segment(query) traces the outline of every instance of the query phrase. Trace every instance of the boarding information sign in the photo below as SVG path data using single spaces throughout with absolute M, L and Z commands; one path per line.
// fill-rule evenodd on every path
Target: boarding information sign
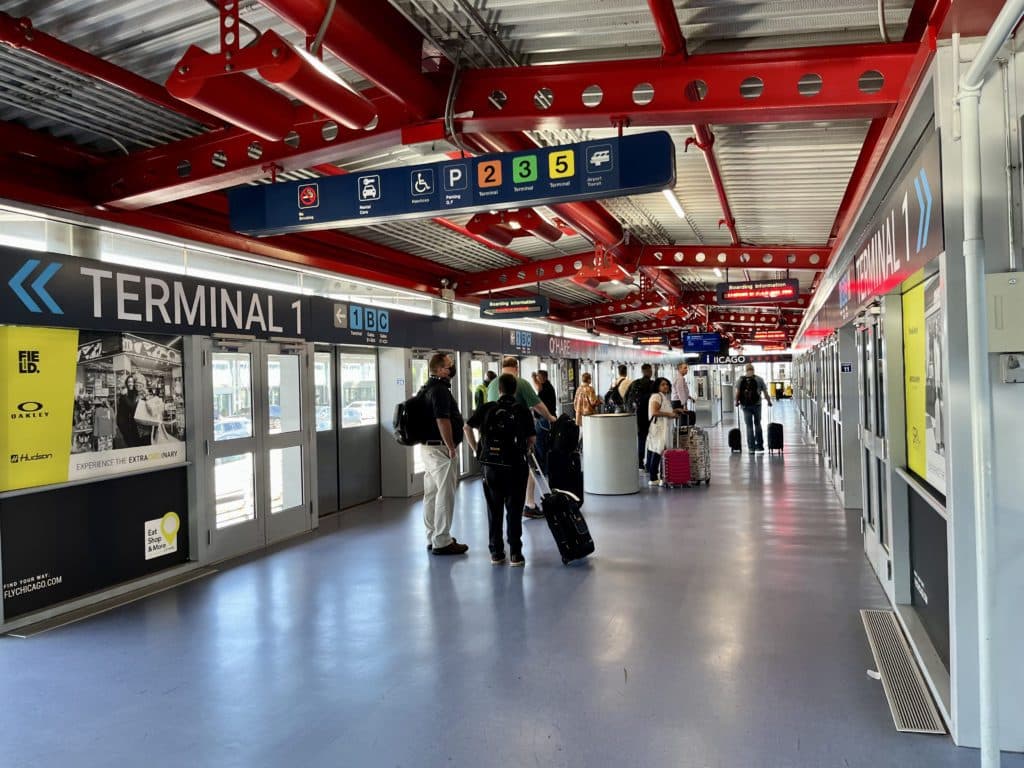
M 496 210 L 654 192 L 675 186 L 675 149 L 669 133 L 661 131 L 523 151 L 449 160 L 431 164 L 365 171 L 324 178 L 236 188 L 229 193 L 231 228 L 243 234 L 261 236 L 300 231 L 366 225 L 386 220 L 439 216 L 455 212 Z

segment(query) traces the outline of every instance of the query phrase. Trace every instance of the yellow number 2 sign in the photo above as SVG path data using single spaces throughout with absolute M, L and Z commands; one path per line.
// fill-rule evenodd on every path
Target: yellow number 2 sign
M 551 179 L 565 178 L 573 176 L 575 172 L 574 161 L 574 150 L 563 150 L 554 152 L 549 155 L 549 175 Z

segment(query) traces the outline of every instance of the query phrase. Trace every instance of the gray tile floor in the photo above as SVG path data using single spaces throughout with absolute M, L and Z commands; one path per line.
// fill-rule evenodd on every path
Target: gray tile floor
M 872 662 L 857 610 L 886 603 L 863 557 L 856 516 L 840 509 L 813 450 L 801 443 L 791 405 L 775 411 L 786 423 L 790 445 L 783 458 L 730 456 L 715 432 L 714 479 L 708 489 L 648 490 L 632 497 L 588 497 L 585 508 L 599 550 L 589 562 L 563 568 L 543 521 L 526 521 L 526 569 L 490 566 L 486 549 L 486 525 L 479 483 L 461 485 L 454 534 L 472 548 L 465 559 L 426 555 L 417 500 L 373 503 L 344 514 L 336 529 L 131 606 L 27 640 L 0 638 L 0 766 L 19 766 L 357 766 L 624 766 L 677 768 L 823 766 L 977 766 L 977 752 L 956 748 L 948 738 L 896 734 L 879 684 L 865 675 Z M 1021 756 L 1004 756 L 1003 765 L 1024 766 Z

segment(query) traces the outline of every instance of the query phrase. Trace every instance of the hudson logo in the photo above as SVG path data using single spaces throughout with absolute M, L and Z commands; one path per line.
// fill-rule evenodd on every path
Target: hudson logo
M 31 454 L 24 453 L 20 454 L 10 454 L 10 464 L 26 463 L 36 461 L 45 460 L 53 458 L 53 453 L 39 453 Z
M 19 374 L 36 374 L 40 372 L 39 364 L 40 360 L 40 352 L 36 350 L 19 350 L 18 355 L 18 366 Z
M 44 406 L 41 402 L 35 401 L 28 401 L 17 404 L 16 411 L 11 412 L 10 416 L 12 420 L 20 419 L 41 418 L 45 418 L 49 416 L 49 412 L 44 410 Z

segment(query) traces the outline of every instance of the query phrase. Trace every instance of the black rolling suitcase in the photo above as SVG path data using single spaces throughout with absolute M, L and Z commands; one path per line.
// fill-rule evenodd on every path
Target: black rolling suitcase
M 541 507 L 559 551 L 563 564 L 567 564 L 574 560 L 582 559 L 595 551 L 595 546 L 586 522 L 580 510 L 578 498 L 573 494 L 560 490 L 552 491 L 532 453 L 529 458 L 530 470 L 533 474 L 541 495 Z
M 681 414 L 677 415 L 677 426 L 682 427 L 692 427 L 696 425 L 696 415 L 695 411 L 686 411 Z
M 548 474 L 549 484 L 553 489 L 570 492 L 578 498 L 581 507 L 584 499 L 583 482 L 583 476 L 580 453 L 575 450 L 568 452 L 560 450 L 550 449 L 548 455 Z
M 731 452 L 742 452 L 741 430 L 738 428 L 732 428 L 728 434 L 728 441 Z
M 767 428 L 767 446 L 769 455 L 777 451 L 781 454 L 784 449 L 784 440 L 783 427 L 781 423 L 770 421 Z M 769 419 L 771 419 L 771 409 L 769 409 Z

